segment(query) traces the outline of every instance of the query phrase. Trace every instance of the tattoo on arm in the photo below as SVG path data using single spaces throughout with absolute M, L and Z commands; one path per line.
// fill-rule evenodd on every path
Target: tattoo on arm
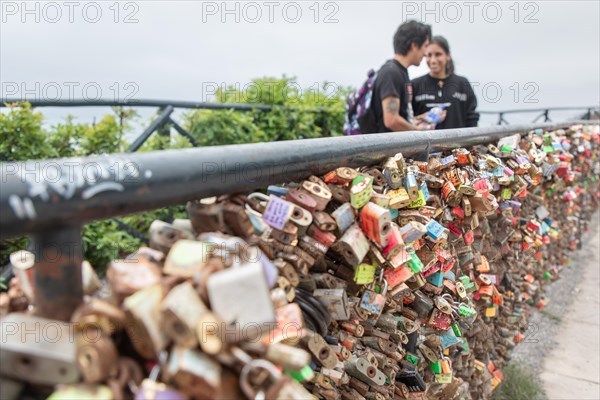
M 395 115 L 398 114 L 399 114 L 399 100 L 395 98 L 392 98 L 387 102 L 386 109 L 387 112 Z

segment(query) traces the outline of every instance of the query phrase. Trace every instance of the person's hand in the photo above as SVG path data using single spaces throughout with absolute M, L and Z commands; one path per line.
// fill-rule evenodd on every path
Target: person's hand
M 417 122 L 422 122 L 428 113 L 429 112 L 424 112 L 423 114 L 419 115 L 418 115 L 414 117 Z
M 445 119 L 447 115 L 447 110 L 443 110 L 441 115 L 440 118 L 440 122 L 443 122 Z
M 433 130 L 435 129 L 435 126 L 433 124 L 429 124 L 424 122 L 420 122 L 422 123 L 417 124 L 417 129 L 422 131 Z

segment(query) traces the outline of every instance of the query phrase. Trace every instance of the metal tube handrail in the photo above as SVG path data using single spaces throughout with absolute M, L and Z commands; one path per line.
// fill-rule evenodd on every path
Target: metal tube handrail
M 573 121 L 557 124 L 545 124 L 483 127 L 446 130 L 392 133 L 220 146 L 139 153 L 116 154 L 78 158 L 21 161 L 0 163 L 1 188 L 0 195 L 0 238 L 66 228 L 87 222 L 156 208 L 184 203 L 188 200 L 236 192 L 245 192 L 273 184 L 304 179 L 312 174 L 319 175 L 339 166 L 355 167 L 378 163 L 400 151 L 409 158 L 425 151 L 433 152 L 491 142 L 508 135 L 527 132 L 535 128 L 556 129 L 572 125 Z
M 239 103 L 225 103 L 163 100 L 147 99 L 114 100 L 104 99 L 89 100 L 83 99 L 61 100 L 33 100 L 9 98 L 5 99 L 0 99 L 0 108 L 7 106 L 5 104 L 17 103 L 26 101 L 33 107 L 106 107 L 113 106 L 136 107 L 156 107 L 160 108 L 170 106 L 174 108 L 200 109 L 223 110 L 234 109 L 238 111 L 267 110 L 266 111 L 276 108 L 285 108 L 284 106 L 278 105 L 253 104 Z M 319 110 L 323 107 L 315 107 L 314 110 Z
M 223 103 L 205 102 L 146 99 L 115 100 L 105 99 L 101 99 L 89 100 L 85 99 L 57 100 L 33 100 L 13 98 L 8 98 L 4 99 L 0 99 L 0 108 L 7 106 L 5 104 L 17 103 L 25 101 L 29 102 L 34 107 L 78 107 L 115 106 L 138 107 L 165 107 L 170 105 L 175 108 L 204 109 L 224 110 L 229 109 L 234 109 L 240 111 L 250 111 L 254 109 L 263 110 L 270 110 L 274 108 L 284 108 L 284 106 L 259 104 L 235 103 Z M 495 111 L 491 110 L 478 110 L 479 114 L 520 113 L 554 111 L 560 111 L 596 109 L 600 108 L 599 104 L 591 106 L 586 106 L 550 107 L 530 109 L 516 109 Z M 327 110 L 323 107 L 320 106 L 309 109 L 320 110 Z

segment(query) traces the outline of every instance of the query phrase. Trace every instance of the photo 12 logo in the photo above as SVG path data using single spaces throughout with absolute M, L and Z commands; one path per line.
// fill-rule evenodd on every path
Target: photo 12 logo
M 107 85 L 96 82 L 8 82 L 1 82 L 0 91 L 0 97 L 11 100 L 18 101 L 71 101 L 75 100 L 92 101 L 109 98 L 115 101 L 127 101 L 133 99 L 135 95 L 139 92 L 139 85 L 135 82 L 113 82 Z
M 502 99 L 504 95 L 510 96 L 512 102 L 516 104 L 520 103 L 527 104 L 535 104 L 539 103 L 539 97 L 540 87 L 538 83 L 534 82 L 513 82 L 509 85 L 496 82 L 477 82 L 473 81 L 471 84 L 475 94 L 481 103 L 489 103 L 493 104 L 497 103 Z
M 19 22 L 20 23 L 48 23 L 52 24 L 61 23 L 71 23 L 82 22 L 95 24 L 101 21 L 108 20 L 114 23 L 121 23 L 132 24 L 140 22 L 138 18 L 140 9 L 139 3 L 130 1 L 126 2 L 108 2 L 104 1 L 94 2 L 65 1 L 61 2 L 49 1 L 51 2 L 29 1 L 2 1 L 0 4 L 1 23 Z
M 340 7 L 338 2 L 295 2 L 291 1 L 287 2 L 271 1 L 260 2 L 248 1 L 218 2 L 206 1 L 202 3 L 202 22 L 241 23 L 255 23 L 264 22 L 273 23 L 278 22 L 297 23 L 302 21 L 331 24 L 339 22 L 338 15 Z
M 451 23 L 472 23 L 476 22 L 497 23 L 505 20 L 509 20 L 515 23 L 540 23 L 538 18 L 540 9 L 538 2 L 484 2 L 474 1 L 456 2 L 452 1 L 446 2 L 437 1 L 433 2 L 402 2 L 402 20 L 417 19 L 425 23 L 438 23 L 442 22 Z

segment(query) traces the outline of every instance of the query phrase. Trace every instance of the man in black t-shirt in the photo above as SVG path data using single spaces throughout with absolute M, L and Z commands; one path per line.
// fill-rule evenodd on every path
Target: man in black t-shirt
M 395 54 L 394 58 L 387 61 L 377 73 L 372 94 L 371 106 L 360 125 L 362 133 L 370 133 L 423 130 L 428 129 L 428 125 L 422 124 L 417 126 L 412 123 L 413 116 L 412 107 L 412 89 L 408 75 L 407 68 L 412 65 L 418 66 L 421 62 L 432 34 L 431 26 L 415 21 L 407 21 L 399 26 L 394 36 L 393 42 Z

